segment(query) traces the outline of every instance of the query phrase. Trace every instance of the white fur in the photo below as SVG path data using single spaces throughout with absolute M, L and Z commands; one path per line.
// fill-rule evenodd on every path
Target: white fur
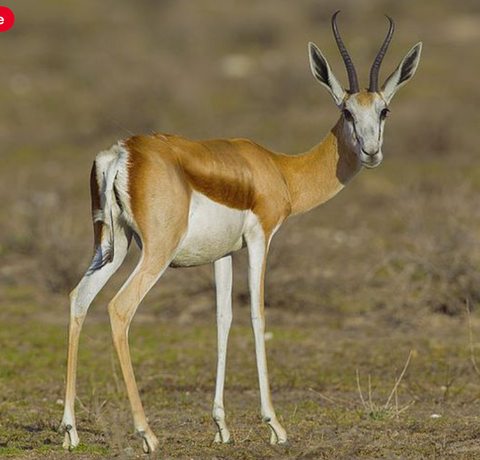
M 412 78 L 416 71 L 418 67 L 420 60 L 422 48 L 422 44 L 423 43 L 419 42 L 410 50 L 401 62 L 396 69 L 387 79 L 384 84 L 382 88 L 383 95 L 388 104 L 389 103 L 399 88 L 403 86 Z M 400 83 L 400 76 L 402 72 L 402 68 L 405 66 L 406 60 L 414 53 L 416 53 L 416 57 L 414 61 L 413 66 L 410 72 L 405 80 Z
M 381 111 L 387 107 L 385 101 L 377 94 L 375 94 L 372 105 L 361 105 L 353 96 L 345 102 L 345 109 L 349 110 L 354 118 L 354 122 L 346 121 L 344 125 L 346 130 L 346 138 L 350 143 L 362 164 L 367 167 L 372 167 L 376 166 L 382 161 L 383 157 L 382 149 L 385 120 L 381 118 Z
M 245 236 L 248 250 L 249 260 L 249 287 L 251 299 L 251 320 L 255 343 L 255 347 L 261 404 L 261 413 L 264 420 L 271 429 L 271 444 L 286 443 L 287 439 L 286 431 L 279 422 L 276 415 L 271 401 L 267 365 L 267 361 L 265 343 L 265 327 L 264 306 L 261 294 L 263 290 L 263 278 L 264 266 L 268 249 L 269 241 L 266 241 L 264 231 L 256 215 L 250 214 Z
M 309 60 L 312 73 L 319 83 L 326 88 L 333 98 L 337 106 L 341 106 L 344 100 L 346 92 L 333 73 L 327 60 L 318 47 L 313 42 L 309 42 Z M 323 78 L 323 69 L 327 75 L 326 79 Z M 314 62 L 316 58 L 319 62 Z
M 70 294 L 70 349 L 68 358 L 69 362 L 69 368 L 74 369 L 67 382 L 67 388 L 65 400 L 64 412 L 61 425 L 65 431 L 65 438 L 63 446 L 67 449 L 78 446 L 79 440 L 76 428 L 74 406 L 76 390 L 75 385 L 76 367 L 78 344 L 79 337 L 83 322 L 89 307 L 95 297 L 109 279 L 122 263 L 127 253 L 130 239 L 130 233 L 121 228 L 117 228 L 115 243 L 115 251 L 113 261 L 105 266 L 101 269 L 85 275 L 77 286 Z
M 215 436 L 215 442 L 227 443 L 231 441 L 230 433 L 225 422 L 224 396 L 224 389 L 226 365 L 228 338 L 233 316 L 232 313 L 232 285 L 233 281 L 232 258 L 230 255 L 214 262 L 216 292 L 217 310 L 216 314 L 217 318 L 217 372 L 214 403 L 212 413 L 212 417 L 217 427 L 217 432 Z
M 128 225 L 138 232 L 138 228 L 135 223 L 131 209 L 130 198 L 128 190 L 128 171 L 129 153 L 121 141 L 113 146 L 108 150 L 100 152 L 95 159 L 97 171 L 96 177 L 102 197 L 102 204 L 104 198 L 110 190 L 106 189 L 114 186 L 117 194 L 120 199 L 123 212 L 120 215 L 120 207 L 113 205 L 114 216 L 125 220 Z M 109 216 L 104 216 L 101 211 L 94 216 L 94 220 L 108 221 Z M 103 174 L 105 172 L 106 182 L 104 182 Z
M 188 227 L 186 235 L 179 247 L 171 266 L 181 267 L 201 265 L 212 262 L 240 249 L 243 245 L 243 235 L 248 215 L 247 211 L 236 210 L 215 202 L 200 193 L 193 192 L 190 205 Z
M 394 72 L 389 76 L 384 84 L 380 93 L 376 93 L 373 104 L 364 105 L 358 104 L 355 97 L 345 98 L 346 94 L 342 86 L 333 73 L 327 60 L 316 45 L 310 41 L 309 51 L 310 66 L 313 74 L 320 84 L 326 88 L 333 98 L 338 107 L 349 111 L 353 116 L 354 122 L 346 120 L 345 126 L 345 137 L 357 154 L 359 162 L 367 168 L 373 168 L 379 165 L 383 158 L 381 147 L 383 142 L 383 132 L 385 120 L 380 117 L 382 109 L 386 108 L 396 91 L 410 80 L 415 73 L 419 63 L 422 49 L 422 43 L 418 43 L 410 50 Z M 405 70 L 407 74 L 405 78 L 400 82 L 401 77 Z M 409 65 L 411 61 L 409 57 L 413 57 L 413 66 Z

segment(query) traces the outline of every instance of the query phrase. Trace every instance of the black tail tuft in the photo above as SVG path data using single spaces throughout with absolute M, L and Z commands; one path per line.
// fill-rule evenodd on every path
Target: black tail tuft
M 114 255 L 114 248 L 110 241 L 106 247 L 99 246 L 94 256 L 93 260 L 88 269 L 86 273 L 87 277 L 91 275 L 113 261 Z

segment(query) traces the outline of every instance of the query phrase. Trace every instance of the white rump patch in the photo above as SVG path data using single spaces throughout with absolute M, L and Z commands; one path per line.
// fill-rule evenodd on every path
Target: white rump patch
M 113 186 L 120 203 L 120 208 L 115 200 L 113 207 L 114 215 L 116 219 L 121 218 L 131 227 L 136 231 L 138 231 L 137 227 L 134 221 L 130 203 L 130 198 L 128 190 L 128 169 L 129 153 L 121 141 L 108 150 L 100 152 L 95 159 L 97 173 L 96 176 L 101 194 L 102 211 L 95 213 L 94 220 L 97 221 L 108 222 L 109 216 L 103 215 L 105 194 Z

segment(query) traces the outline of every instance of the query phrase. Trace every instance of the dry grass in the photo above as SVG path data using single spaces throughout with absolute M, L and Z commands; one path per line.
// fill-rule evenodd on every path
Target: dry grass
M 411 351 L 408 356 L 407 360 L 400 375 L 396 377 L 394 385 L 389 394 L 384 404 L 374 403 L 371 376 L 368 374 L 368 398 L 365 398 L 363 394 L 359 370 L 356 370 L 356 376 L 358 392 L 362 405 L 368 416 L 375 420 L 381 420 L 395 418 L 399 419 L 399 416 L 413 405 L 416 402 L 413 400 L 401 406 L 399 405 L 398 394 L 398 388 L 410 364 L 413 353 L 413 351 Z
M 211 267 L 168 271 L 140 308 L 132 333 L 132 350 L 144 402 L 162 439 L 164 456 L 174 458 L 449 458 L 468 459 L 477 457 L 479 388 L 476 339 L 480 290 L 479 126 L 477 49 L 479 42 L 480 8 L 477 2 L 364 0 L 279 2 L 275 0 L 119 2 L 6 1 L 19 19 L 12 31 L 3 35 L 0 102 L 0 197 L 0 452 L 23 458 L 63 458 L 55 430 L 62 411 L 56 400 L 62 398 L 67 310 L 66 296 L 89 262 L 92 243 L 88 190 L 89 169 L 95 153 L 130 133 L 169 132 L 194 137 L 249 137 L 277 151 L 303 152 L 320 140 L 338 117 L 330 99 L 309 74 L 305 43 L 313 39 L 328 57 L 337 75 L 343 80 L 344 71 L 327 22 L 334 9 L 342 8 L 341 26 L 363 80 L 386 26 L 382 13 L 389 12 L 397 20 L 397 32 L 384 64 L 385 77 L 417 39 L 425 43 L 419 74 L 394 99 L 386 133 L 384 162 L 378 170 L 362 172 L 336 199 L 317 210 L 288 222 L 275 238 L 269 260 L 266 291 L 269 327 L 274 337 L 268 344 L 275 401 L 292 435 L 292 450 L 280 453 L 270 450 L 257 426 L 255 374 L 248 324 L 248 296 L 244 252 L 235 256 L 235 298 L 237 331 L 233 333 L 227 385 L 237 448 L 211 446 L 210 404 L 214 363 L 213 300 Z M 121 456 L 137 441 L 124 435 L 131 427 L 122 384 L 113 380 L 106 310 L 93 305 L 82 341 L 83 358 L 79 376 L 79 419 L 86 446 L 81 457 Z M 139 253 L 133 254 L 96 303 L 104 306 L 130 272 Z M 359 408 L 355 367 L 374 382 L 378 391 L 362 389 L 366 407 Z M 412 348 L 418 352 L 402 379 L 390 377 Z M 361 416 L 365 411 L 389 414 L 380 420 Z M 464 311 L 466 298 L 470 303 L 467 334 Z M 431 413 L 443 414 L 440 420 L 430 420 Z M 411 399 L 416 404 L 402 412 Z

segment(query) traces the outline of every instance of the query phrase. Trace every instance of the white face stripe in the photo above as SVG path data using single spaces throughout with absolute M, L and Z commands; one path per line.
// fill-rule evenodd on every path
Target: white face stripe
M 365 98 L 365 94 L 351 95 L 349 99 L 345 101 L 343 109 L 348 111 L 354 119 L 352 120 L 345 119 L 345 129 L 346 139 L 357 154 L 359 158 L 365 166 L 373 167 L 379 164 L 383 158 L 382 149 L 385 120 L 382 116 L 382 111 L 387 108 L 385 100 L 377 93 L 369 94 L 370 99 L 367 104 L 359 98 Z

